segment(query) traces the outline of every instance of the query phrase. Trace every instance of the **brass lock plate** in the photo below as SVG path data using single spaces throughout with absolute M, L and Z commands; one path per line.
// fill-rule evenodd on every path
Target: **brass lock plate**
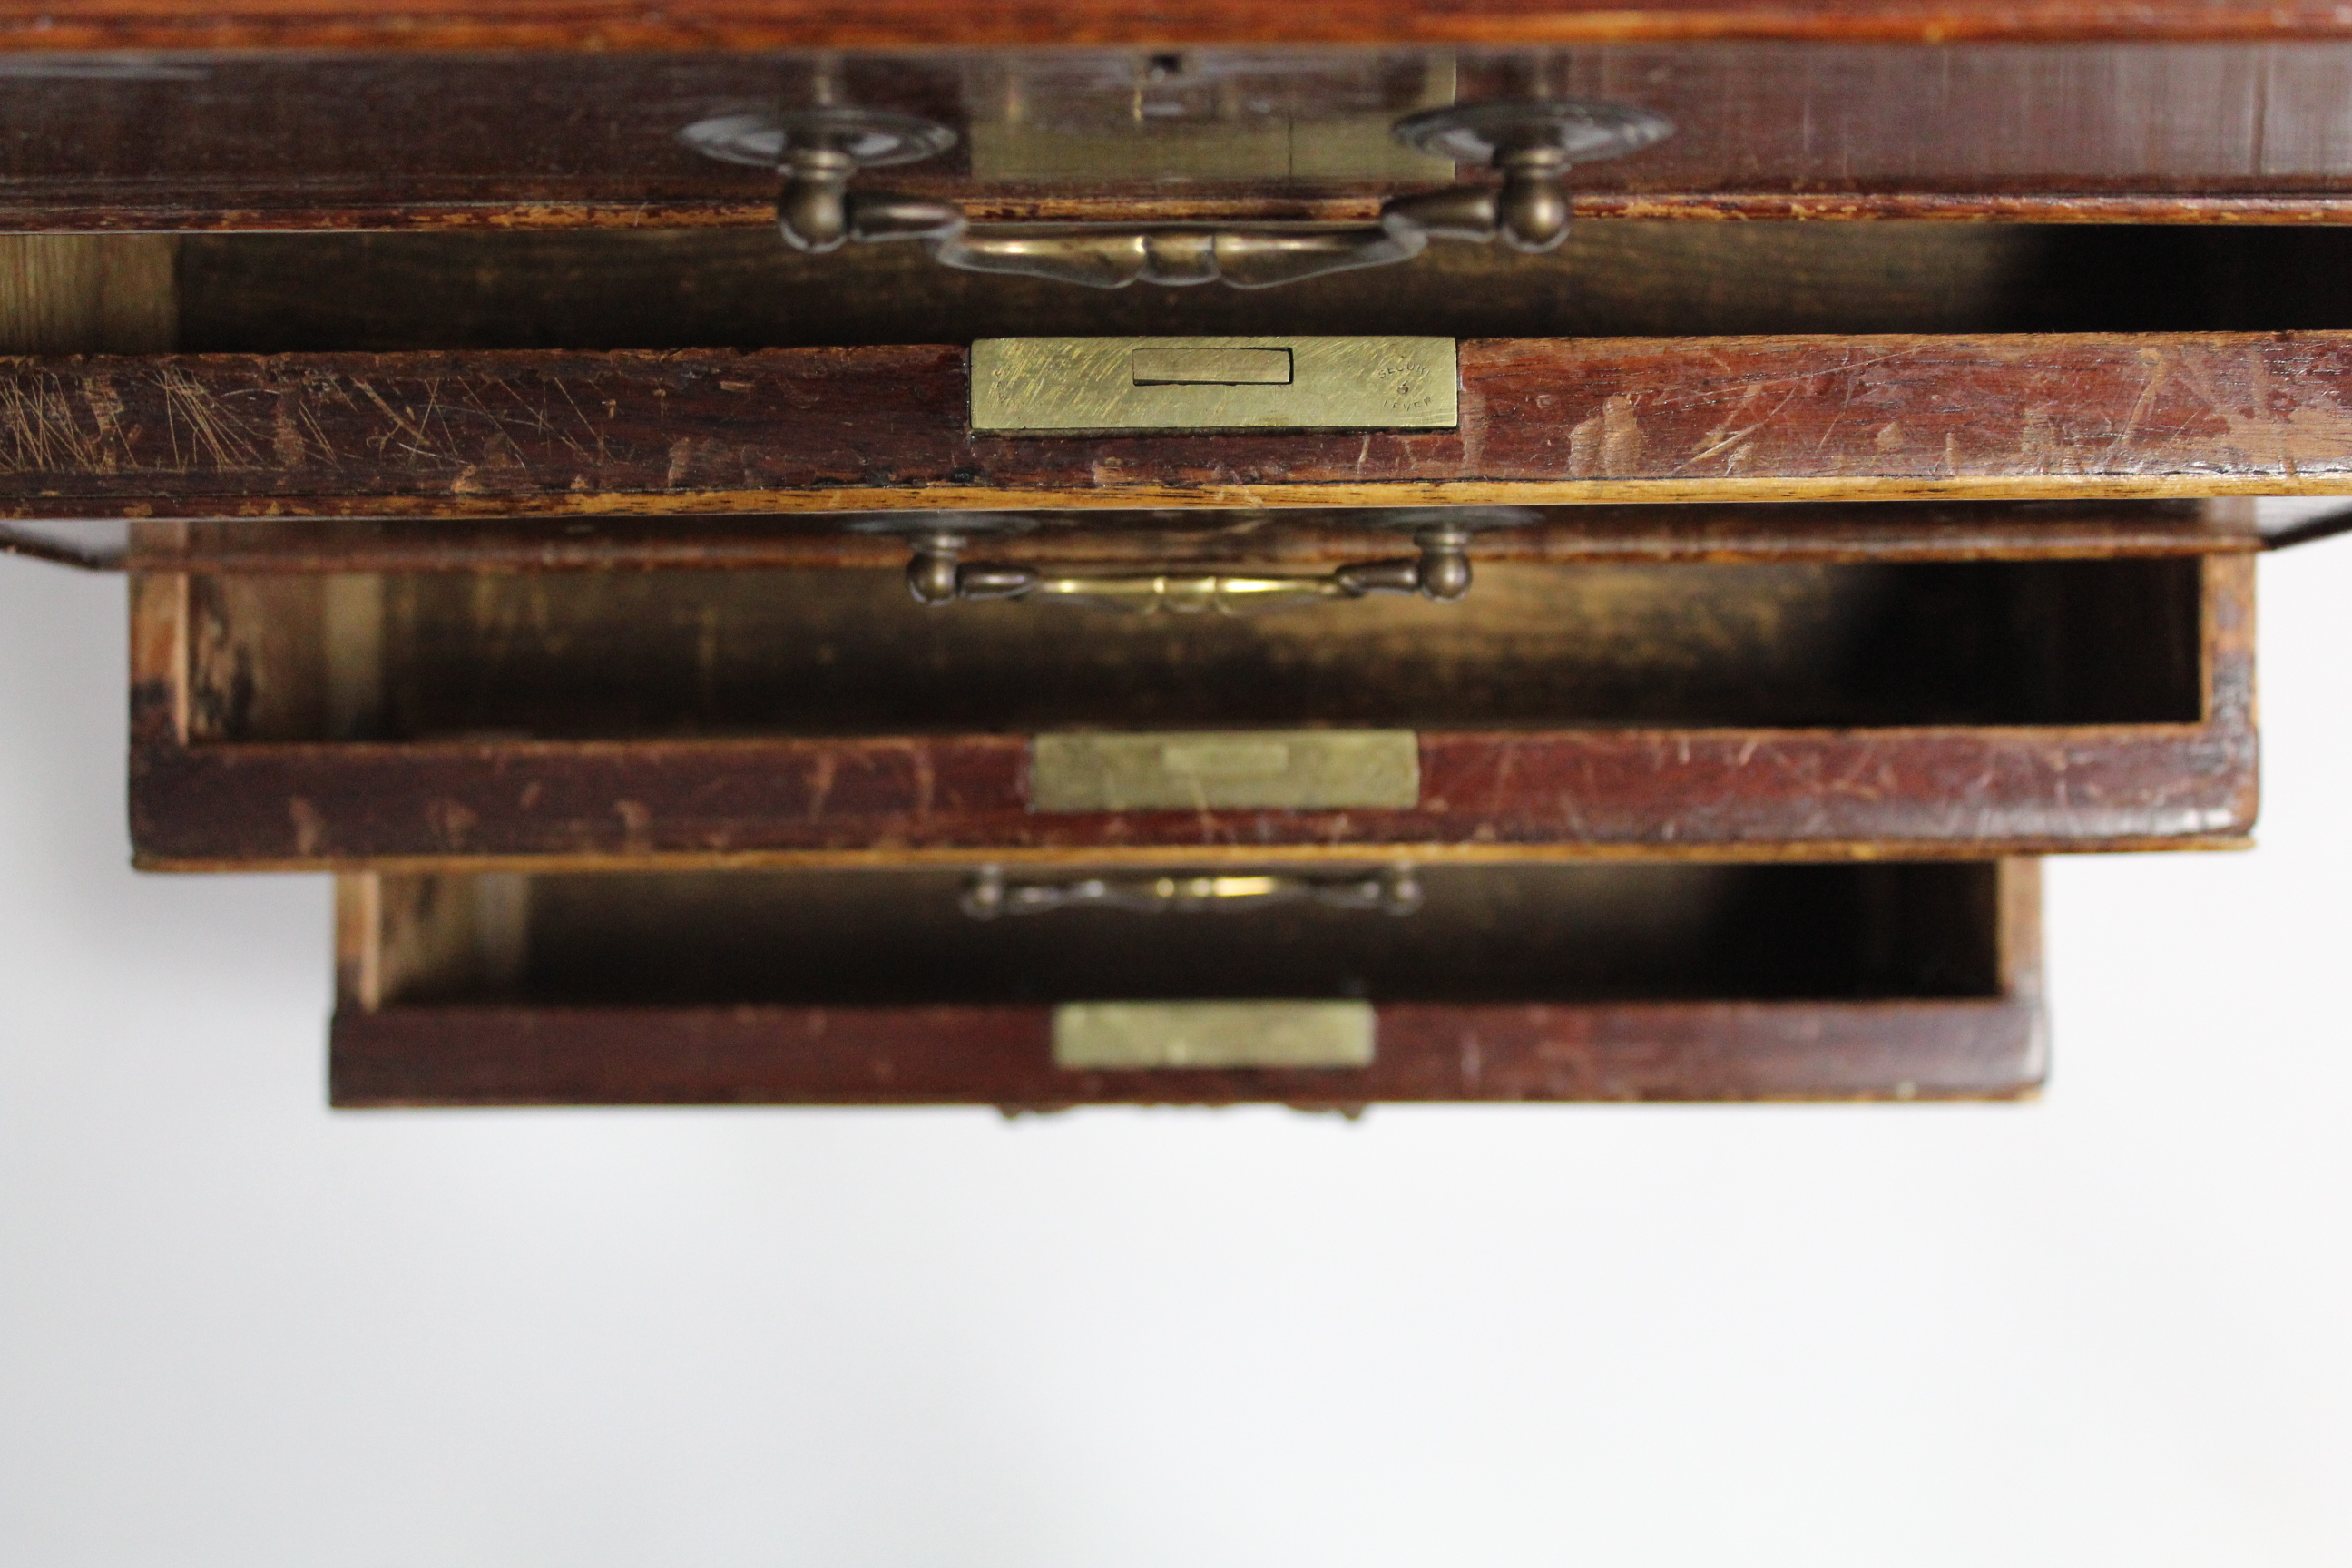
M 1420 796 L 1417 735 L 1409 730 L 1042 734 L 1032 739 L 1029 809 L 1035 813 L 1108 812 L 1139 810 L 1414 808 Z
M 1260 429 L 1452 429 L 1459 424 L 1456 342 L 1450 338 L 1385 336 L 1251 336 L 1163 338 L 1028 338 L 978 340 L 971 350 L 971 421 L 974 433 L 1081 434 L 1122 431 L 1233 431 Z
M 1268 1001 L 1261 1002 L 1105 1002 L 1064 1004 L 1053 1015 L 1054 1065 L 1066 1070 L 1304 1068 L 1365 1068 L 1375 1060 L 1376 1020 L 1372 1005 L 1359 1001 Z

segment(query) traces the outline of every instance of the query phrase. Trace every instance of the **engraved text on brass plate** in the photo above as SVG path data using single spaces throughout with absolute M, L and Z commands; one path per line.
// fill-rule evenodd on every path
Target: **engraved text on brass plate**
M 1380 336 L 1033 338 L 980 340 L 971 350 L 971 416 L 975 432 L 1066 434 L 1129 430 L 1208 431 L 1266 428 L 1315 429 L 1454 428 L 1458 421 L 1456 344 L 1449 338 Z

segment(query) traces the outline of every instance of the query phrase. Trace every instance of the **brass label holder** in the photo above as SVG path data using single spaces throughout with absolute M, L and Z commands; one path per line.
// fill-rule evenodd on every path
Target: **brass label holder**
M 1065 1070 L 1363 1068 L 1372 1066 L 1376 1047 L 1376 1020 L 1372 1005 L 1360 1001 L 1264 1001 L 1260 1002 L 1103 1002 L 1062 1004 L 1052 1019 L 1054 1063 Z
M 1418 741 L 1414 731 L 1329 730 L 1040 734 L 1031 742 L 1029 810 L 1038 814 L 1149 810 L 1272 809 L 1412 809 L 1419 805 Z
M 1160 338 L 1022 338 L 978 340 L 971 348 L 971 423 L 974 433 L 1047 435 L 1132 431 L 1199 432 L 1267 429 L 1453 429 L 1459 424 L 1456 341 L 1433 337 L 1307 335 Z

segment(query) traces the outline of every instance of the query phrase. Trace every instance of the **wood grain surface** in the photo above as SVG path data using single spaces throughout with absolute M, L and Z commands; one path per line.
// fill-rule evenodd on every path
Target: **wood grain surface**
M 2352 332 L 2299 333 L 1465 341 L 1461 346 L 1462 423 L 1456 431 L 1013 437 L 969 431 L 965 350 L 950 346 L 724 353 L 213 355 L 0 361 L 0 515 L 25 517 L 428 516 L 433 517 L 1046 507 L 1351 506 L 1441 503 L 2136 497 L 2352 493 Z
M 2243 837 L 2255 816 L 2254 744 L 2250 731 L 2207 726 L 1853 732 L 1730 731 L 1422 734 L 1423 805 L 1413 812 L 1167 812 L 1037 816 L 1026 811 L 1026 741 L 1019 737 L 604 742 L 438 742 L 137 747 L 131 764 L 131 831 L 145 868 L 331 868 L 369 865 L 701 865 L 1150 861 L 1172 852 L 1230 866 L 1266 857 L 1517 858 L 1616 853 L 1927 855 L 2168 847 Z
M 1863 562 L 2086 559 L 2209 554 L 2262 547 L 2252 502 L 1868 502 L 1629 506 L 1454 510 L 1450 521 L 1477 531 L 1471 552 L 1476 562 L 1606 563 Z M 698 521 L 604 519 L 468 521 L 271 519 L 132 523 L 125 563 L 132 572 L 227 574 L 813 569 L 902 566 L 909 556 L 904 539 L 855 531 L 864 514 L 793 513 L 779 517 Z M 1185 528 L 1162 512 L 1097 510 L 1009 514 L 1018 531 L 974 536 L 964 554 L 971 562 L 1317 567 L 1396 555 L 1421 512 L 1307 509 L 1184 513 Z
M 1658 38 L 1882 39 L 1934 42 L 1977 38 L 2281 38 L 2352 35 L 2352 18 L 2340 5 L 2302 0 L 2261 5 L 2245 0 L 2049 0 L 1992 7 L 1954 0 L 1331 0 L 1318 6 L 1274 5 L 1260 0 L 1052 0 L 1044 4 L 981 0 L 956 6 L 919 0 L 701 0 L 653 7 L 639 0 L 503 0 L 464 5 L 419 6 L 411 0 L 248 0 L 225 6 L 184 0 L 9 0 L 0 6 L 0 39 L 17 48 L 773 49 L 863 47 L 1249 43 L 1591 43 Z
M 2352 148 L 2336 110 L 2348 52 L 2339 8 L 2080 7 L 2074 30 L 2011 7 L 1961 7 L 1916 19 L 1936 43 L 1900 43 L 1904 27 L 1842 31 L 1833 10 L 1777 42 L 1769 31 L 1802 11 L 1750 12 L 1757 27 L 1644 32 L 1635 13 L 1553 12 L 1614 39 L 1571 50 L 1496 42 L 1430 47 L 1432 18 L 1492 29 L 1510 16 L 1484 6 L 1423 13 L 1386 5 L 1338 14 L 1391 48 L 1268 47 L 1234 30 L 1240 47 L 1080 47 L 1087 7 L 964 8 L 916 0 L 900 16 L 843 6 L 841 16 L 930 26 L 887 47 L 836 53 L 817 16 L 771 8 L 736 21 L 775 30 L 786 53 L 731 51 L 732 31 L 698 31 L 676 11 L 604 16 L 625 38 L 607 38 L 583 12 L 484 14 L 346 14 L 339 26 L 293 8 L 197 15 L 158 7 L 144 25 L 80 6 L 0 21 L 0 224 L 19 229 L 564 228 L 757 226 L 772 221 L 773 173 L 701 157 L 677 137 L 690 122 L 751 104 L 842 101 L 924 116 L 960 137 L 938 157 L 861 177 L 865 184 L 958 202 L 975 222 L 1369 222 L 1385 195 L 1444 183 L 1443 164 L 1399 171 L 1386 153 L 1390 122 L 1431 102 L 1570 97 L 1638 104 L 1669 117 L 1675 134 L 1634 156 L 1579 166 L 1572 180 L 1580 216 L 2340 224 L 2352 215 Z M 991 22 L 1047 32 L 1048 48 L 957 50 L 957 29 Z M 91 60 L 47 52 L 137 36 L 214 51 Z M 1199 138 L 1281 149 L 1293 138 L 1353 153 L 1201 159 Z M 1185 27 L 1181 16 L 1119 6 L 1097 17 L 1113 26 Z M 1321 8 L 1232 8 L 1232 18 L 1329 20 Z M 272 27 L 339 44 L 269 52 Z M 507 35 L 518 48 L 454 44 Z
M 332 1029 L 331 1097 L 337 1107 L 738 1103 L 897 1105 L 967 1103 L 1042 1110 L 1083 1104 L 1224 1104 L 1269 1101 L 1320 1110 L 1396 1101 L 1906 1100 L 2003 1099 L 2030 1094 L 2047 1070 L 2039 1004 L 2008 999 L 1826 1003 L 1672 1003 L 1560 1005 L 1387 1005 L 1378 1009 L 1379 1057 L 1370 1069 L 1071 1072 L 1052 1066 L 1048 1007 L 573 1009 L 434 1005 L 337 1013 Z

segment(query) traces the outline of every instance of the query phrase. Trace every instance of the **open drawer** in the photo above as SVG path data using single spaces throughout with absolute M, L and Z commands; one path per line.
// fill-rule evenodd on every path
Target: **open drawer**
M 389 518 L 469 521 L 893 510 L 2049 500 L 2352 493 L 2352 338 L 2338 287 L 2352 234 L 1978 224 L 1609 222 L 1582 225 L 1545 255 L 1483 245 L 1269 289 L 1111 289 L 935 267 L 910 246 L 797 257 L 772 236 L 719 231 L 190 237 L 149 258 L 157 333 L 187 353 L 34 357 L 0 363 L 0 395 L 26 416 L 0 438 L 0 519 Z
M 1345 1109 L 1387 1100 L 2002 1099 L 2032 1092 L 2045 1073 L 2034 861 L 1865 864 L 1660 863 L 1505 868 L 1291 867 L 1218 879 L 1178 868 L 1143 877 L 1065 867 L 1045 877 L 996 871 L 362 874 L 339 879 L 339 1003 L 332 1035 L 332 1099 L 338 1106 L 688 1103 L 1074 1105 L 1265 1101 Z
M 2250 536 L 2222 509 L 2109 503 L 2104 507 L 1652 508 L 1442 515 L 1468 533 L 1465 594 L 1317 594 L 1385 551 L 1381 570 L 1433 571 L 1376 512 L 1300 521 L 1252 513 L 1204 532 L 1129 516 L 1126 531 L 1051 528 L 973 542 L 961 566 L 971 581 L 1043 584 L 1011 601 L 923 605 L 908 593 L 906 541 L 849 532 L 661 530 L 420 536 L 403 525 L 278 542 L 239 530 L 137 558 L 131 818 L 137 856 L 148 867 L 746 865 L 1261 856 L 1508 859 L 1613 853 L 1981 855 L 2198 844 L 2242 837 L 2254 818 Z M 1173 580 L 1304 586 L 1304 606 L 1259 615 L 1185 613 Z M 1059 602 L 1045 587 L 1104 585 L 1177 610 L 1140 616 Z

